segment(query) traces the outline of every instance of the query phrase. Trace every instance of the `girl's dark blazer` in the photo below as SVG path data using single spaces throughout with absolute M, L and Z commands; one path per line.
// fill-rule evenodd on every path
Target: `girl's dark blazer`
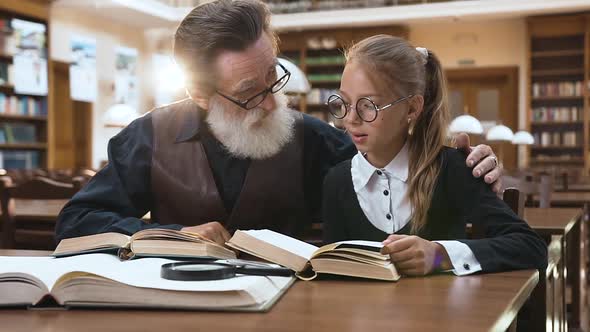
M 439 155 L 441 169 L 432 196 L 431 205 L 428 212 L 427 223 L 417 235 L 428 240 L 457 240 L 468 245 L 481 265 L 484 272 L 493 272 L 529 268 L 544 269 L 547 264 L 547 246 L 543 240 L 499 198 L 483 180 L 474 178 L 471 169 L 466 166 L 464 153 L 456 149 L 445 147 Z M 344 240 L 363 240 L 382 241 L 389 235 L 373 226 L 367 219 L 360 206 L 353 186 L 351 172 L 351 161 L 347 160 L 339 164 L 329 171 L 324 181 L 323 198 L 324 242 L 329 243 Z M 466 239 L 466 223 L 472 223 L 475 228 L 481 229 L 485 237 L 480 239 Z M 399 230 L 397 234 L 410 234 L 411 220 L 405 227 Z

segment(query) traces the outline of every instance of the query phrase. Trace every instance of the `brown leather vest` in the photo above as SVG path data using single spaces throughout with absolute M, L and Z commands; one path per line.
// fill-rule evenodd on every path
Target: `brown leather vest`
M 292 235 L 299 235 L 309 220 L 304 199 L 303 186 L 303 123 L 301 114 L 297 114 L 294 138 L 275 156 L 262 160 L 251 160 L 242 189 L 232 211 L 226 211 L 219 193 L 203 146 L 198 137 L 198 129 L 200 125 L 205 126 L 202 119 L 202 111 L 189 99 L 152 111 L 153 135 L 154 135 L 151 173 L 151 185 L 155 200 L 151 214 L 154 221 L 163 224 L 179 224 L 192 226 L 212 221 L 220 221 L 229 231 L 266 228 Z

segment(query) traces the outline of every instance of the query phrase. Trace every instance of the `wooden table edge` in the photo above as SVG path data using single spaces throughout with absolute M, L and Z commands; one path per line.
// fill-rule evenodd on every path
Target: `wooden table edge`
M 566 226 L 564 233 L 564 235 L 569 233 L 573 227 L 574 227 L 577 222 L 582 220 L 584 212 L 584 208 L 580 208 L 578 213 L 572 218 L 570 220 Z
M 519 311 L 530 296 L 535 288 L 539 281 L 539 271 L 534 271 L 527 281 L 521 288 L 504 311 L 496 321 L 490 330 L 491 331 L 499 331 L 503 332 L 507 330 L 516 317 Z

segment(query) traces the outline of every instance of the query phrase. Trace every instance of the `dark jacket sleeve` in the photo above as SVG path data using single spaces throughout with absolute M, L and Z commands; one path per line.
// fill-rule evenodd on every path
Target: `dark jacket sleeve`
M 465 156 L 456 150 L 448 148 L 444 154 L 445 159 L 443 171 L 446 175 L 446 183 L 447 192 L 454 207 L 460 211 L 466 222 L 471 222 L 474 226 L 486 231 L 483 239 L 459 240 L 468 245 L 481 265 L 484 272 L 493 272 L 528 268 L 543 269 L 547 266 L 547 245 L 526 222 L 517 216 L 508 205 L 501 200 L 482 179 L 477 179 L 472 176 L 471 169 L 465 165 Z
M 55 234 L 57 241 L 67 238 L 106 232 L 117 232 L 127 234 L 132 234 L 145 228 L 160 228 L 181 229 L 182 225 L 162 225 L 155 223 L 147 223 L 139 219 L 151 209 L 153 199 L 150 180 L 152 148 L 152 127 L 151 116 L 148 114 L 132 123 L 120 133 L 110 140 L 108 146 L 109 163 L 92 178 L 87 185 L 70 200 L 63 209 L 58 217 Z

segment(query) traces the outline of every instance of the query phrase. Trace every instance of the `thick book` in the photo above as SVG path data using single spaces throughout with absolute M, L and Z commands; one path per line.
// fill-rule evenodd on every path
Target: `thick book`
M 52 254 L 56 257 L 63 257 L 81 254 L 101 252 L 117 253 L 121 259 L 129 259 L 145 257 L 174 257 L 179 258 L 202 257 L 210 257 L 227 259 L 236 258 L 235 252 L 208 239 L 196 233 L 187 232 L 165 229 L 148 229 L 137 232 L 131 236 L 112 232 L 65 239 L 60 242 Z
M 292 269 L 300 279 L 310 280 L 316 277 L 318 273 L 334 274 L 357 277 L 392 281 L 396 281 L 401 277 L 388 256 L 380 253 L 382 246 L 381 242 L 365 241 L 344 241 L 325 245 L 320 248 L 307 243 L 273 231 L 264 229 L 260 230 L 236 231 L 231 239 L 225 244 L 238 250 L 280 265 Z
M 161 266 L 174 260 L 159 258 L 143 258 L 135 260 L 121 261 L 114 255 L 98 253 L 61 258 L 47 257 L 28 257 L 0 256 L 0 307 L 49 307 L 57 305 L 67 307 L 152 308 L 197 310 L 264 311 L 268 310 L 288 288 L 296 278 L 290 277 L 240 276 L 228 279 L 205 281 L 177 281 L 160 278 Z

